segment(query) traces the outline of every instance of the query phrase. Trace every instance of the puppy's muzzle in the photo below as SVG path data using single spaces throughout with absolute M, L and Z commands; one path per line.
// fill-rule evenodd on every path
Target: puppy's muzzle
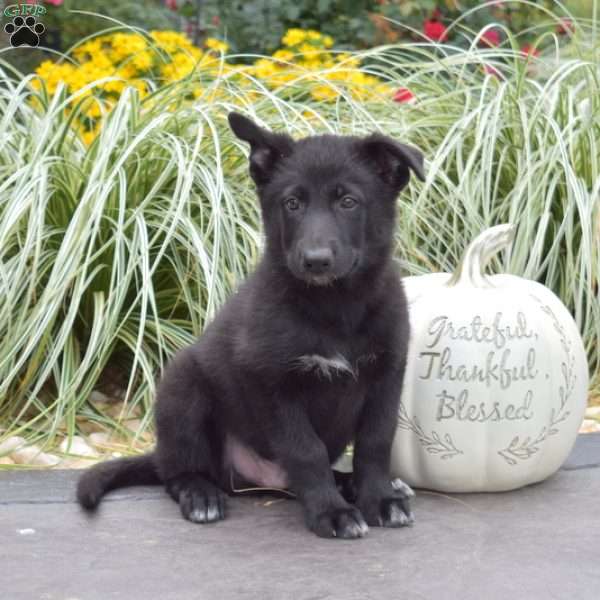
M 310 277 L 318 277 L 331 274 L 334 263 L 334 258 L 332 250 L 326 247 L 304 250 L 302 258 L 302 266 L 304 273 Z

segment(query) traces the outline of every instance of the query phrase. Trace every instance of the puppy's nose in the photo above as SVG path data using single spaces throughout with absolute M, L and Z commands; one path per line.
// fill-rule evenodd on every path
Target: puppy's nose
M 303 262 L 305 271 L 315 275 L 327 273 L 331 268 L 333 264 L 333 253 L 331 249 L 325 247 L 323 248 L 311 249 L 304 252 Z

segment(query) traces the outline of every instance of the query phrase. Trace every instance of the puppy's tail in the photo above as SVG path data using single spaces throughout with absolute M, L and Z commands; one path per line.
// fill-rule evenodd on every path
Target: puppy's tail
M 102 497 L 106 492 L 118 488 L 137 485 L 154 485 L 162 483 L 155 468 L 153 454 L 147 454 L 142 456 L 117 459 L 98 464 L 84 472 L 79 480 L 77 488 L 77 499 L 81 506 L 88 510 L 94 510 L 99 504 Z

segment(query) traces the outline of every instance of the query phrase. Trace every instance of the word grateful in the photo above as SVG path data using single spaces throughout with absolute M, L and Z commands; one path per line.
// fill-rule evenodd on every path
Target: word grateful
M 477 314 L 468 325 L 456 326 L 448 317 L 443 315 L 435 318 L 430 322 L 427 332 L 432 337 L 427 347 L 431 348 L 440 342 L 444 336 L 454 340 L 458 339 L 482 343 L 492 343 L 497 349 L 501 349 L 505 346 L 507 341 L 515 339 L 531 338 L 536 335 L 532 330 L 528 329 L 525 314 L 518 312 L 516 318 L 516 323 L 512 325 L 503 323 L 503 316 L 502 312 L 497 312 L 491 325 L 484 325 L 481 317 Z

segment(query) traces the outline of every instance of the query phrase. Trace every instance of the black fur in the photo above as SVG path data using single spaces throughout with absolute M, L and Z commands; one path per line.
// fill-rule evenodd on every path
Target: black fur
M 225 517 L 225 495 L 222 490 L 229 488 L 230 471 L 222 465 L 227 434 L 263 458 L 279 465 L 287 476 L 289 486 L 303 505 L 308 527 L 322 537 L 362 538 L 370 525 L 401 526 L 412 520 L 406 495 L 391 485 L 389 475 L 390 454 L 405 366 L 409 329 L 405 294 L 391 257 L 397 194 L 408 181 L 410 169 L 423 179 L 423 159 L 419 151 L 379 134 L 366 137 L 315 136 L 296 141 L 286 135 L 270 133 L 235 112 L 229 118 L 234 134 L 250 144 L 250 171 L 258 189 L 266 237 L 265 254 L 256 269 L 229 300 L 196 343 L 178 353 L 167 368 L 159 385 L 156 409 L 157 447 L 152 456 L 118 460 L 96 466 L 82 476 L 77 493 L 80 503 L 88 510 L 97 506 L 103 493 L 118 486 L 161 481 L 179 504 L 184 517 L 197 522 L 212 522 Z M 336 487 L 331 466 L 351 440 L 354 444 L 354 468 L 351 486 L 353 498 L 344 497 Z M 341 360 L 339 368 L 321 368 L 320 357 Z

